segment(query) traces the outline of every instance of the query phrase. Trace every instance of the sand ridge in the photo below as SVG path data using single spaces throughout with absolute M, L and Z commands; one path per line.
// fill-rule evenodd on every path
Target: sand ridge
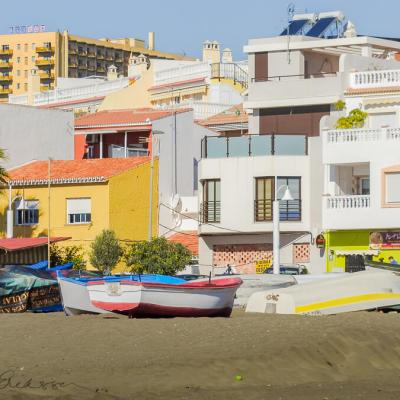
M 280 399 L 344 399 L 348 398 L 379 399 L 400 399 L 400 315 L 365 312 L 319 317 L 248 314 L 235 310 L 231 318 L 167 319 L 150 319 L 132 320 L 118 316 L 92 316 L 66 317 L 61 313 L 0 315 L 0 399 L 173 399 Z M 241 375 L 244 379 L 236 382 L 235 375 Z

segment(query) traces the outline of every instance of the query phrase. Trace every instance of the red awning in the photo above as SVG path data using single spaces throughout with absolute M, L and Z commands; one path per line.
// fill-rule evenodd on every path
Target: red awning
M 36 238 L 16 238 L 0 239 L 0 249 L 7 251 L 15 251 L 27 249 L 47 245 L 48 239 L 47 237 L 40 237 Z M 70 237 L 51 237 L 49 242 L 53 243 L 70 239 Z

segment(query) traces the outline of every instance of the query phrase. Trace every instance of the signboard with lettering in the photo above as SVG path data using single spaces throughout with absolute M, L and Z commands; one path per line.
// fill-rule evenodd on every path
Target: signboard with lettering
M 324 236 L 323 234 L 319 234 L 316 238 L 315 241 L 315 245 L 316 243 L 317 248 L 325 248 L 326 241 Z
M 45 32 L 46 30 L 46 26 L 42 24 L 37 24 L 35 25 L 23 25 L 11 26 L 10 25 L 9 30 L 11 34 L 17 34 L 34 33 Z
M 392 250 L 393 249 L 400 249 L 400 231 L 394 231 L 390 232 L 386 231 L 387 232 L 371 232 L 369 236 L 369 240 L 370 248 L 373 249 L 383 250 L 388 249 Z
M 256 269 L 256 273 L 259 274 L 263 274 L 267 268 L 268 269 L 271 265 L 271 259 L 263 259 L 261 260 L 257 260 L 255 263 Z

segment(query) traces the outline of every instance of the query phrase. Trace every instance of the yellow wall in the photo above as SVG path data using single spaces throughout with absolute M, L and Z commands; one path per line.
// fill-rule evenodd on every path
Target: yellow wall
M 150 168 L 150 162 L 148 162 L 121 174 L 110 179 L 109 186 L 109 202 L 110 206 L 109 213 L 109 227 L 116 232 L 118 238 L 132 240 L 147 240 L 148 236 L 149 204 L 149 190 Z M 158 160 L 154 160 L 153 190 L 153 213 L 152 226 L 153 236 L 157 235 L 157 229 L 158 191 Z
M 81 245 L 87 250 L 91 242 L 99 232 L 109 226 L 109 215 L 108 211 L 109 207 L 108 183 L 98 183 L 96 184 L 66 185 L 53 185 L 51 189 L 50 212 L 50 236 L 61 236 L 72 237 L 72 240 L 62 243 L 66 245 Z M 17 188 L 12 190 L 13 197 L 19 195 L 23 196 L 27 200 L 39 200 L 39 224 L 32 226 L 14 226 L 14 237 L 28 237 L 47 236 L 48 226 L 48 191 L 47 186 L 34 186 L 26 188 Z M 92 222 L 89 224 L 67 224 L 67 213 L 66 204 L 68 198 L 81 198 L 86 197 L 91 198 L 91 204 Z M 5 216 L 5 212 L 8 206 L 8 201 L 7 196 L 1 196 L 0 201 L 0 213 Z M 4 237 L 6 228 L 5 223 L 5 218 L 2 218 L 1 230 Z
M 139 79 L 129 86 L 111 94 L 107 95 L 99 107 L 98 111 L 121 109 L 127 109 L 151 107 L 150 98 L 150 94 L 148 90 L 153 84 L 154 80 L 154 68 L 152 65 L 148 70 L 144 71 Z

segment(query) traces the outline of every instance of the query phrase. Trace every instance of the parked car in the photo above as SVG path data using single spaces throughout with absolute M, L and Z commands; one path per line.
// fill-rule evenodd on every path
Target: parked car
M 299 267 L 294 265 L 292 266 L 281 265 L 280 268 L 280 274 L 287 275 L 299 275 L 300 273 Z M 273 274 L 273 267 L 269 267 L 263 272 L 266 274 Z

